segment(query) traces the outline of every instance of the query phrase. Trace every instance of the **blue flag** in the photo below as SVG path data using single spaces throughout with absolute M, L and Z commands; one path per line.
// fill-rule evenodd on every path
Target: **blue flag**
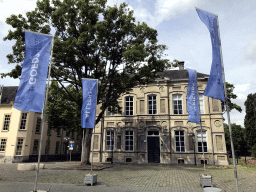
M 224 91 L 223 87 L 222 70 L 221 60 L 219 39 L 217 21 L 217 16 L 213 14 L 208 13 L 199 9 L 196 9 L 197 12 L 200 18 L 205 25 L 206 25 L 209 30 L 211 38 L 212 46 L 212 64 L 210 74 L 207 85 L 205 89 L 204 94 L 205 96 L 210 97 L 221 100 L 221 101 L 225 102 Z
M 187 69 L 187 70 L 189 74 L 189 81 L 187 91 L 187 110 L 189 115 L 188 120 L 188 122 L 192 122 L 195 123 L 200 124 L 200 119 L 199 108 L 198 97 L 197 82 L 197 78 L 196 71 L 191 69 Z
M 31 32 L 25 32 L 25 50 L 26 52 L 25 59 L 22 66 L 21 78 L 18 90 L 17 91 L 14 104 L 14 108 L 15 108 L 21 111 L 29 111 L 42 113 L 44 101 L 47 76 L 47 74 L 49 63 L 52 36 Z
M 97 79 L 82 79 L 82 83 L 83 101 L 81 113 L 81 124 L 82 128 L 94 128 L 95 124 L 96 109 L 97 101 Z

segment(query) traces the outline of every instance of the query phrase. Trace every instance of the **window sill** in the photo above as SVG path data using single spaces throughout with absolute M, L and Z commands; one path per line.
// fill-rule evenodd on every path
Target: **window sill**
M 28 131 L 25 129 L 19 129 L 19 131 Z
M 35 134 L 42 134 L 39 132 L 35 132 Z
M 9 130 L 2 130 L 2 132 L 9 132 Z

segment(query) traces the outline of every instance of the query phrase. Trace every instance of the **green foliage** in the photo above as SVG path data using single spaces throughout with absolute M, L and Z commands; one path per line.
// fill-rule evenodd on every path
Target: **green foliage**
M 234 109 L 240 112 L 240 113 L 242 112 L 242 108 L 241 107 L 234 103 L 232 103 L 231 99 L 236 99 L 237 97 L 238 96 L 234 94 L 233 91 L 235 87 L 234 86 L 234 85 L 227 82 L 226 81 L 227 97 L 228 104 L 230 111 Z M 224 104 L 222 101 L 222 111 L 224 111 Z
M 256 144 L 254 144 L 252 148 L 252 154 L 255 159 L 256 157 Z
M 244 127 L 243 129 L 240 125 L 236 125 L 234 122 L 233 124 L 231 124 L 232 135 L 234 148 L 235 154 L 237 157 L 245 155 L 247 151 L 245 138 L 244 131 Z M 228 150 L 231 155 L 231 148 L 230 135 L 229 128 L 227 124 L 224 124 L 224 128 L 226 144 L 227 152 Z
M 55 33 L 53 55 L 53 62 L 51 75 L 59 84 L 61 89 L 66 93 L 64 101 L 68 100 L 81 109 L 82 103 L 82 97 L 77 95 L 77 93 L 81 94 L 81 78 L 92 78 L 101 80 L 98 87 L 98 104 L 101 104 L 101 111 L 95 123 L 99 121 L 107 107 L 111 106 L 114 113 L 122 111 L 117 101 L 121 94 L 130 90 L 139 83 L 142 84 L 149 83 L 158 77 L 157 73 L 164 70 L 172 64 L 167 60 L 160 58 L 167 46 L 157 44 L 157 31 L 147 26 L 147 23 L 136 23 L 133 15 L 133 11 L 129 11 L 126 4 L 122 3 L 119 7 L 116 6 L 112 7 L 106 6 L 106 0 L 97 0 L 93 1 L 86 0 L 66 1 L 53 0 L 51 5 L 49 0 L 42 0 L 37 2 L 37 8 L 33 11 L 27 13 L 25 18 L 21 15 L 11 15 L 5 22 L 13 27 L 15 31 L 10 31 L 4 40 L 16 40 L 12 54 L 7 55 L 9 63 L 17 63 L 17 66 L 9 73 L 1 74 L 2 77 L 9 76 L 15 78 L 20 77 L 22 63 L 25 56 L 24 33 L 24 29 L 42 33 Z M 64 82 L 70 85 L 69 89 L 65 88 Z M 65 106 L 63 103 L 58 106 Z M 147 60 L 148 62 L 141 62 Z
M 57 81 L 53 80 L 50 87 L 49 92 L 47 110 L 47 114 L 48 126 L 52 129 L 62 129 L 67 130 L 70 132 L 75 131 L 79 133 L 80 131 L 81 133 L 81 126 L 80 115 L 81 111 L 79 107 L 77 106 L 75 102 L 69 100 L 68 94 L 59 86 Z M 74 91 L 73 96 L 80 97 L 81 97 L 81 93 L 77 92 L 76 93 L 72 87 L 73 86 L 67 86 L 66 89 L 71 92 Z
M 16 40 L 15 45 L 13 47 L 13 53 L 7 55 L 9 63 L 16 63 L 16 67 L 9 73 L 1 74 L 1 77 L 9 76 L 15 78 L 19 78 L 21 74 L 21 69 L 22 63 L 25 57 L 25 46 L 24 29 L 45 34 L 54 33 L 53 61 L 52 66 L 51 75 L 59 84 L 52 83 L 48 105 L 48 109 L 47 113 L 50 126 L 55 129 L 63 128 L 70 129 L 76 129 L 80 127 L 80 112 L 82 105 L 82 78 L 90 78 L 99 79 L 97 103 L 102 107 L 96 120 L 96 124 L 99 122 L 105 111 L 109 106 L 114 113 L 121 112 L 121 108 L 118 104 L 117 99 L 124 93 L 128 92 L 134 87 L 139 84 L 144 84 L 152 82 L 158 77 L 157 73 L 170 67 L 172 63 L 165 59 L 160 59 L 167 46 L 157 44 L 157 31 L 151 28 L 145 23 L 136 23 L 133 15 L 133 11 L 130 11 L 125 3 L 112 7 L 106 6 L 107 0 L 52 0 L 52 5 L 49 0 L 38 0 L 36 10 L 26 13 L 26 17 L 13 15 L 6 19 L 6 23 L 12 26 L 15 31 L 10 31 L 4 40 Z M 86 131 L 87 164 L 89 162 L 90 142 L 91 129 Z
M 255 159 L 256 157 L 256 142 L 252 147 L 252 155 Z
M 252 94 L 249 94 L 247 97 L 247 99 L 244 104 L 245 104 L 246 109 L 246 113 L 244 121 L 245 131 L 246 139 L 247 143 L 250 148 L 251 149 L 256 143 L 256 93 Z

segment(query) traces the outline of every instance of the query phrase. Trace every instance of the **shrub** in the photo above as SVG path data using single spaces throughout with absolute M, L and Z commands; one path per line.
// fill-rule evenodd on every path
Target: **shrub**
M 252 148 L 252 154 L 255 159 L 256 157 L 256 144 L 254 144 Z

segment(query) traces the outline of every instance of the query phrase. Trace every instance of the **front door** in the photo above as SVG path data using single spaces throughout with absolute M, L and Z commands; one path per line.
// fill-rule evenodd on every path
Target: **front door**
M 148 136 L 147 139 L 148 155 L 148 160 L 149 164 L 151 162 L 156 163 L 160 163 L 160 152 L 159 137 L 152 137 Z

